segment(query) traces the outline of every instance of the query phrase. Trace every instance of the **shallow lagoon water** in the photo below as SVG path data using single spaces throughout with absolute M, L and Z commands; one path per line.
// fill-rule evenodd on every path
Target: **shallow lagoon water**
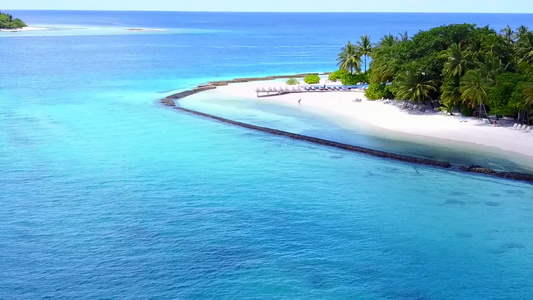
M 524 299 L 533 294 L 533 243 L 532 207 L 533 189 L 527 184 L 398 163 L 253 132 L 175 112 L 155 104 L 156 100 L 176 89 L 184 89 L 219 78 L 330 70 L 337 47 L 345 42 L 347 32 L 337 32 L 320 39 L 321 26 L 308 29 L 320 34 L 292 33 L 290 28 L 315 26 L 314 15 L 268 15 L 251 28 L 255 15 L 209 14 L 147 13 L 140 25 L 136 14 L 112 12 L 17 12 L 29 24 L 72 24 L 72 20 L 89 27 L 97 20 L 137 27 L 188 28 L 179 22 L 190 22 L 192 28 L 224 30 L 216 33 L 67 36 L 0 37 L 0 67 L 12 76 L 0 76 L 0 267 L 0 299 L 39 298 L 113 298 L 148 297 L 197 299 L 212 298 L 250 298 L 477 299 Z M 446 15 L 431 20 L 399 17 L 374 25 L 374 32 L 387 33 L 390 27 L 423 27 L 451 19 Z M 301 34 L 311 45 L 324 45 L 325 52 L 299 47 Z M 495 15 L 486 20 L 521 21 L 517 16 Z M 465 14 L 457 19 L 484 18 Z M 337 20 L 345 15 L 320 16 Z
M 449 162 L 456 165 L 469 165 L 473 164 L 491 168 L 497 170 L 529 173 L 533 172 L 533 159 L 526 156 L 489 147 L 480 149 L 477 145 L 441 139 L 416 136 L 383 129 L 362 122 L 356 123 L 344 122 L 334 118 L 305 112 L 298 108 L 279 104 L 262 102 L 251 98 L 233 98 L 219 93 L 215 90 L 201 92 L 181 99 L 176 102 L 179 106 L 190 109 L 223 117 L 229 119 L 265 127 L 277 129 L 357 146 L 405 155 Z

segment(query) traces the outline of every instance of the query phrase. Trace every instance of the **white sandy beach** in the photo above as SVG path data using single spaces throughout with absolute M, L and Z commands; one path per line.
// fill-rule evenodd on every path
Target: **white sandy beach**
M 148 32 L 153 31 L 166 31 L 165 29 L 151 28 L 127 28 L 127 30 L 132 31 Z
M 15 29 L 0 29 L 0 31 L 5 32 L 14 32 L 31 31 L 39 31 L 46 30 L 49 28 L 39 27 L 35 27 L 29 26 L 27 27 Z
M 489 124 L 487 120 L 481 120 L 474 117 L 466 118 L 468 122 L 461 122 L 458 115 L 452 116 L 444 114 L 431 112 L 423 113 L 406 111 L 392 104 L 388 104 L 384 101 L 370 101 L 365 98 L 363 92 L 307 92 L 257 98 L 255 91 L 257 87 L 286 87 L 285 83 L 278 81 L 236 83 L 220 87 L 211 92 L 229 98 L 248 98 L 252 101 L 261 101 L 272 104 L 294 107 L 306 112 L 334 119 L 349 127 L 350 125 L 359 126 L 363 123 L 370 126 L 398 133 L 402 136 L 424 137 L 468 143 L 477 148 L 492 148 L 521 154 L 533 158 L 533 131 L 525 133 L 511 129 L 513 122 L 500 120 L 501 126 L 497 127 Z M 354 102 L 356 98 L 364 99 L 360 102 Z M 297 104 L 300 98 L 302 103 Z

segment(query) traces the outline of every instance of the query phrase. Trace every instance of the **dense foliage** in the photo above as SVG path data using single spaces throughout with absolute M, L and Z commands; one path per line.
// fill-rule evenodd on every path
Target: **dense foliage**
M 347 70 L 351 74 L 357 73 L 361 71 L 362 64 L 364 68 L 364 74 L 367 70 L 367 60 L 373 52 L 373 47 L 369 35 L 365 35 L 354 45 L 349 41 L 345 46 L 341 48 L 341 51 L 338 55 L 337 60 L 337 64 L 340 70 Z
M 22 20 L 18 19 L 13 19 L 12 15 L 1 13 L 0 11 L 0 29 L 15 29 L 22 28 L 27 26 Z
M 286 83 L 288 85 L 295 85 L 299 84 L 298 80 L 294 78 L 291 78 L 287 80 Z
M 356 85 L 360 83 L 364 83 L 368 82 L 368 77 L 367 73 L 363 73 L 351 74 L 348 73 L 346 74 L 341 75 L 341 81 L 343 85 Z
M 365 91 L 365 97 L 371 100 L 376 100 L 386 98 L 386 99 L 391 98 L 392 98 L 391 85 L 384 84 L 380 83 L 373 83 L 369 85 L 369 86 Z
M 393 97 L 400 100 L 405 99 L 440 105 L 445 110 L 451 112 L 456 107 L 466 114 L 476 111 L 478 116 L 501 115 L 517 117 L 522 121 L 526 121 L 533 113 L 533 32 L 523 25 L 514 32 L 509 26 L 499 33 L 488 27 L 478 27 L 472 24 L 455 24 L 422 31 L 411 37 L 406 34 L 398 36 L 386 35 L 377 44 L 372 45 L 368 36 L 363 36 L 356 46 L 350 43 L 342 48 L 337 60 L 339 68 L 352 74 L 361 72 L 361 57 L 371 56 L 369 86 L 367 97 L 374 99 Z
M 308 75 L 304 78 L 304 82 L 308 84 L 315 84 L 320 82 L 320 80 L 319 76 L 315 74 L 310 74 L 312 75 Z
M 328 81 L 329 80 L 334 82 L 342 78 L 343 75 L 349 74 L 350 73 L 346 70 L 342 69 L 330 73 L 328 77 Z

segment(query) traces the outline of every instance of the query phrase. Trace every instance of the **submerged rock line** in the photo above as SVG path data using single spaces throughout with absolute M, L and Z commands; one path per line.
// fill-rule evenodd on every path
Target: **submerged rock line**
M 241 127 L 276 135 L 283 136 L 293 139 L 305 141 L 313 143 L 342 149 L 350 151 L 363 153 L 378 157 L 386 158 L 401 161 L 419 164 L 434 166 L 445 168 L 450 168 L 451 164 L 448 162 L 444 162 L 428 159 L 400 155 L 366 148 L 313 137 L 289 132 L 250 124 L 236 121 L 188 109 L 180 107 L 175 107 L 175 109 L 192 114 L 216 120 L 225 123 Z
M 162 104 L 183 112 L 215 120 L 224 123 L 270 134 L 287 137 L 292 139 L 310 142 L 316 144 L 365 154 L 377 157 L 399 161 L 416 164 L 448 169 L 463 172 L 481 174 L 489 176 L 522 181 L 533 184 L 533 174 L 497 171 L 492 169 L 474 165 L 453 165 L 449 162 L 439 161 L 430 159 L 401 155 L 357 146 L 299 134 L 289 132 L 250 124 L 232 120 L 201 112 L 184 108 L 176 105 L 176 100 L 195 94 L 202 91 L 214 89 L 218 86 L 227 85 L 230 83 L 253 81 L 260 81 L 279 78 L 302 77 L 307 74 L 300 74 L 289 76 L 273 76 L 258 78 L 239 78 L 228 81 L 221 81 L 211 82 L 206 85 L 201 85 L 193 89 L 174 94 L 160 100 Z

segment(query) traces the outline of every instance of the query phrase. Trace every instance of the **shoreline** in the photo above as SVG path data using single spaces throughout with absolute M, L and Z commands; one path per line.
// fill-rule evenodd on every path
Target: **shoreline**
M 0 32 L 16 32 L 33 31 L 39 31 L 46 30 L 49 28 L 40 27 L 26 26 L 28 27 L 18 28 L 8 29 L 6 28 L 0 29 Z
M 202 91 L 210 90 L 215 89 L 222 86 L 227 86 L 232 83 L 242 83 L 249 82 L 266 81 L 278 79 L 298 78 L 302 78 L 308 75 L 315 74 L 322 75 L 326 75 L 330 73 L 299 73 L 294 75 L 279 75 L 260 77 L 239 78 L 235 78 L 230 80 L 212 81 L 206 84 L 197 86 L 196 88 L 173 94 L 164 98 L 159 101 L 167 106 L 175 106 L 174 100 L 177 99 L 184 98 Z
M 312 73 L 301 73 L 303 74 L 273 76 L 244 78 L 237 78 L 230 80 L 214 81 L 204 85 L 200 85 L 195 88 L 170 95 L 158 101 L 168 107 L 173 107 L 179 111 L 199 116 L 212 119 L 225 123 L 254 130 L 287 137 L 292 139 L 303 140 L 313 143 L 371 155 L 377 157 L 440 168 L 468 173 L 482 174 L 494 177 L 516 180 L 533 183 L 533 174 L 527 173 L 497 171 L 490 168 L 474 165 L 463 165 L 411 156 L 392 153 L 361 147 L 303 135 L 250 124 L 227 119 L 221 117 L 200 112 L 180 107 L 176 105 L 175 101 L 204 91 L 213 90 L 234 83 L 242 83 L 262 81 L 270 81 L 275 79 L 300 78 Z M 347 94 L 354 96 L 356 94 L 348 92 Z M 283 96 L 274 96 L 277 100 Z M 323 73 L 319 75 L 324 75 L 328 73 Z M 314 94 L 312 92 L 305 94 Z M 366 101 L 369 102 L 377 102 L 375 101 Z

